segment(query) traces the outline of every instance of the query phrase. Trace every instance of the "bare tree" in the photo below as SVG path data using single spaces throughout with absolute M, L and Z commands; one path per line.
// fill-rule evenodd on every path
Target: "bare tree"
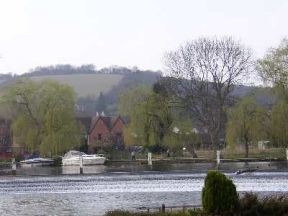
M 190 109 L 198 125 L 210 135 L 211 147 L 216 151 L 219 147 L 219 132 L 224 123 L 225 117 L 225 109 L 229 101 L 234 85 L 245 78 L 251 71 L 253 64 L 251 51 L 247 48 L 239 43 L 234 41 L 231 37 L 224 37 L 219 39 L 215 38 L 202 38 L 188 42 L 177 50 L 172 52 L 166 53 L 164 58 L 166 68 L 164 74 L 165 76 L 172 77 L 169 81 L 166 86 L 181 104 Z

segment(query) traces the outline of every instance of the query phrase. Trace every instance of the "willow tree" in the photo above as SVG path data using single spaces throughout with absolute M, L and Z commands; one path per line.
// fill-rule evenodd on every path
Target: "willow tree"
M 165 75 L 173 78 L 167 80 L 167 87 L 176 98 L 179 103 L 189 109 L 194 119 L 195 123 L 201 127 L 202 131 L 207 131 L 210 136 L 211 147 L 215 150 L 219 149 L 220 135 L 219 137 L 220 130 L 224 127 L 225 119 L 225 110 L 230 101 L 232 92 L 235 84 L 240 82 L 251 73 L 251 67 L 253 63 L 250 50 L 243 45 L 229 37 L 219 38 L 202 38 L 188 42 L 184 46 L 180 46 L 178 50 L 170 52 L 165 55 L 165 67 L 166 65 Z
M 120 99 L 119 108 L 121 115 L 125 115 L 129 117 L 129 123 L 128 127 L 124 131 L 124 136 L 125 144 L 130 145 L 141 145 L 150 149 L 161 146 L 168 129 L 172 122 L 172 118 L 168 104 L 167 100 L 159 93 L 152 91 L 148 88 L 144 86 L 135 86 L 131 88 L 123 91 L 120 95 Z
M 258 105 L 252 97 L 246 97 L 238 101 L 235 107 L 230 108 L 228 112 L 228 121 L 226 125 L 226 140 L 228 144 L 233 147 L 238 143 L 244 144 L 245 150 L 245 156 L 247 159 L 249 152 L 249 144 L 254 141 L 262 140 L 266 138 L 267 117 L 267 112 L 262 106 Z
M 145 142 L 144 138 L 145 136 L 145 132 L 142 128 L 145 121 L 145 118 L 143 114 L 143 109 L 142 105 L 143 101 L 145 101 L 149 94 L 149 89 L 145 86 L 140 85 L 136 85 L 128 89 L 122 91 L 119 95 L 119 111 L 121 115 L 129 118 L 129 125 L 124 128 L 124 141 L 126 146 L 139 145 L 144 146 Z
M 82 127 L 76 121 L 74 109 L 76 95 L 73 89 L 67 85 L 62 85 L 55 81 L 49 80 L 45 80 L 37 82 L 30 79 L 19 79 L 12 84 L 7 93 L 3 98 L 4 102 L 8 105 L 13 122 L 12 126 L 14 143 L 26 147 L 29 152 L 37 151 L 47 155 L 48 153 L 55 154 L 63 153 L 66 150 L 80 145 L 81 133 Z
M 271 113 L 272 126 L 271 129 L 271 139 L 275 140 L 278 144 L 278 146 L 287 147 L 288 145 L 288 132 L 287 134 L 288 128 L 288 104 L 286 103 L 282 100 L 281 99 L 278 103 L 273 106 Z
M 278 97 L 277 103 L 275 103 L 271 112 L 272 124 L 273 126 L 271 130 L 272 135 L 271 138 L 277 141 L 282 146 L 287 146 L 288 138 L 286 134 L 287 129 L 287 123 L 286 118 L 288 114 L 288 52 L 288 39 L 286 38 L 281 41 L 279 46 L 275 48 L 270 48 L 262 59 L 258 60 L 258 64 L 257 67 L 259 74 L 265 82 L 272 86 L 276 93 Z

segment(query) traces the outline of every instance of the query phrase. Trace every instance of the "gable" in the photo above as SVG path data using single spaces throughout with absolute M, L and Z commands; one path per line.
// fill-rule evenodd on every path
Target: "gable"
M 123 120 L 120 116 L 114 116 L 110 117 L 104 116 L 93 116 L 91 121 L 90 132 L 91 133 L 96 130 L 96 131 L 107 132 L 119 133 L 123 133 L 123 127 L 126 126 L 126 125 Z
M 115 133 L 123 133 L 123 127 L 126 126 L 123 120 L 120 116 L 118 116 L 113 125 L 111 131 Z
M 91 123 L 91 127 L 90 132 L 91 133 L 95 130 L 99 131 L 99 133 L 102 132 L 109 132 L 110 130 L 109 125 L 107 125 L 107 117 L 105 118 L 101 116 L 94 116 L 92 119 Z M 94 118 L 95 117 L 97 118 Z

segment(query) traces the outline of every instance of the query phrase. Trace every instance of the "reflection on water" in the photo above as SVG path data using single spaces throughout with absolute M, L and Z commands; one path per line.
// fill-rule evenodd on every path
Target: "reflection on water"
M 105 173 L 107 170 L 107 166 L 103 165 L 99 165 L 95 166 L 84 166 L 83 169 L 83 173 L 95 174 L 100 173 Z M 80 167 L 78 166 L 63 166 L 62 169 L 58 169 L 62 171 L 61 174 L 76 174 L 80 173 Z
M 163 164 L 150 166 L 148 165 L 141 165 L 133 164 L 119 165 L 121 164 L 107 166 L 103 165 L 91 166 L 83 166 L 83 174 L 97 174 L 101 173 L 122 172 L 141 172 L 150 171 L 158 172 L 168 171 L 166 172 L 181 170 L 179 171 L 196 172 L 202 172 L 206 173 L 212 169 L 217 169 L 224 172 L 235 172 L 240 169 L 251 168 L 258 168 L 258 173 L 263 171 L 267 172 L 276 170 L 279 171 L 284 172 L 288 171 L 288 165 L 287 160 L 283 162 L 237 162 L 221 163 L 218 165 L 215 163 L 203 163 L 181 164 Z M 80 174 L 80 166 L 65 166 L 63 167 L 24 167 L 18 168 L 17 173 L 19 175 L 51 175 L 74 174 Z
M 163 203 L 167 205 L 201 204 L 201 193 L 204 183 L 204 179 L 208 170 L 216 166 L 212 164 L 177 164 L 179 165 L 145 166 L 128 165 L 110 166 L 85 166 L 83 175 L 79 174 L 81 168 L 77 167 L 45 167 L 22 168 L 17 170 L 17 176 L 3 176 L 0 180 L 0 215 L 103 215 L 106 211 L 120 209 L 136 210 L 137 207 L 146 206 L 161 206 Z M 235 163 L 219 164 L 218 169 L 225 173 L 235 183 L 238 192 L 251 191 L 261 194 L 288 193 L 288 181 L 287 162 L 283 163 Z M 234 170 L 259 166 L 259 171 L 252 173 L 246 173 L 242 175 L 236 175 Z

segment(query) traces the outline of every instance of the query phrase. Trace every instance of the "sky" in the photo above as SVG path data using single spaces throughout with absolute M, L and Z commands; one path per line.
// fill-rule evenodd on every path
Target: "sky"
M 128 67 L 136 66 L 141 70 L 164 70 L 163 57 L 166 52 L 175 50 L 186 42 L 202 37 L 214 37 L 231 36 L 253 50 L 255 58 L 262 58 L 269 47 L 277 47 L 282 39 L 288 36 L 287 24 L 288 20 L 288 0 L 282 0 L 138 0 L 0 0 L 0 73 L 22 74 L 38 66 L 46 66 L 60 64 L 70 64 L 76 66 L 84 64 L 94 64 L 99 69 L 113 65 Z

